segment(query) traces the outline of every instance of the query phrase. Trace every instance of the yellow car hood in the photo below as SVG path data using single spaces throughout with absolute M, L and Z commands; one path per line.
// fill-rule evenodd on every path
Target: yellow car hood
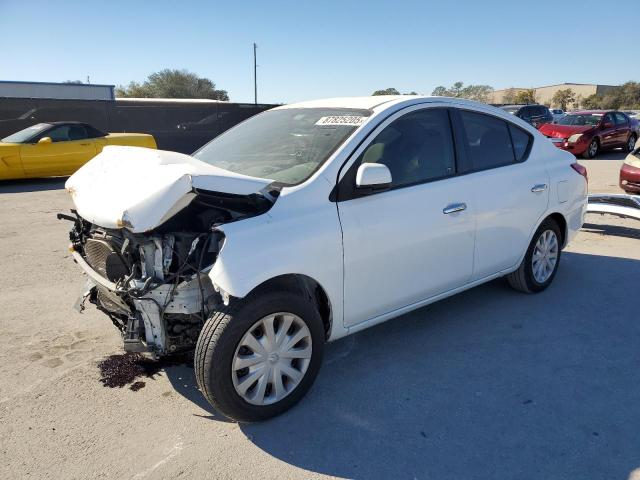
M 65 187 L 70 193 L 80 216 L 92 223 L 107 228 L 127 228 L 133 232 L 146 232 L 160 225 L 187 206 L 195 196 L 194 189 L 241 195 L 257 193 L 270 184 L 272 180 L 240 175 L 205 163 L 190 156 L 174 152 L 137 147 L 107 146 L 103 151 L 82 167 L 67 180 Z

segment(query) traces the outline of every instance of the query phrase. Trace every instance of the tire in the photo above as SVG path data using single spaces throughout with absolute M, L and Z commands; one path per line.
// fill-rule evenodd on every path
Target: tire
M 512 288 L 525 293 L 537 293 L 546 289 L 552 282 L 556 274 L 560 262 L 562 234 L 556 222 L 552 218 L 547 218 L 540 226 L 534 234 L 523 260 L 521 264 L 517 270 L 507 275 L 507 279 Z M 533 258 L 540 238 L 548 232 L 552 232 L 556 239 L 555 262 L 545 279 L 539 278 L 543 275 L 536 275 L 534 271 L 534 265 Z
M 600 149 L 600 144 L 599 142 L 595 137 L 590 143 L 583 155 L 585 159 L 591 159 L 595 157 L 598 153 Z
M 635 144 L 637 139 L 635 134 L 631 134 L 626 144 L 623 149 L 624 151 L 628 153 L 634 150 L 635 148 Z
M 324 349 L 325 335 L 322 321 L 314 303 L 302 293 L 270 289 L 251 294 L 243 299 L 232 299 L 230 305 L 214 311 L 203 327 L 197 342 L 194 359 L 195 375 L 199 388 L 211 405 L 224 415 L 240 422 L 253 422 L 265 420 L 283 413 L 301 400 L 313 383 L 321 366 Z M 292 339 L 300 332 L 311 336 L 294 344 L 304 343 L 303 349 L 311 346 L 310 359 L 301 360 L 279 357 L 277 353 L 258 354 L 239 344 L 247 338 L 256 338 L 256 323 L 274 316 L 272 333 L 280 334 L 285 321 L 292 320 L 292 327 L 282 333 Z M 296 383 L 283 373 L 279 375 L 280 393 L 292 389 L 276 402 L 268 399 L 278 399 L 274 378 L 286 362 L 302 376 Z M 254 358 L 262 358 L 260 364 L 250 368 L 231 369 L 244 358 L 242 348 Z M 245 393 L 245 399 L 238 388 L 242 387 L 242 381 L 258 374 L 266 371 Z M 258 399 L 262 382 L 266 385 L 262 389 L 263 404 L 252 404 L 249 397 L 251 392 Z M 267 341 L 266 335 L 257 341 Z M 283 344 L 288 343 L 285 337 Z M 246 370 L 245 376 L 240 376 Z

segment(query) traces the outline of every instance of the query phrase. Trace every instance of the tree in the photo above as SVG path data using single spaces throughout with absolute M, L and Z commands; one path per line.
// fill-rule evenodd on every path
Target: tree
M 381 90 L 377 90 L 372 94 L 373 96 L 388 95 L 419 95 L 416 91 L 412 91 L 408 93 L 400 93 L 397 89 L 393 88 L 386 88 L 388 89 Z
M 557 106 L 559 106 L 563 110 L 567 110 L 569 104 L 573 104 L 575 101 L 575 94 L 572 89 L 569 88 L 565 89 L 561 89 L 556 92 L 552 98 L 552 103 Z
M 400 95 L 400 93 L 397 89 L 393 88 L 386 88 L 388 89 L 374 91 L 372 95 L 374 96 L 389 95 Z
M 470 85 L 464 86 L 463 82 L 455 82 L 452 86 L 448 88 L 441 86 L 436 87 L 432 92 L 432 96 L 445 96 L 457 98 L 464 98 L 486 103 L 488 102 L 493 91 L 492 87 L 488 85 Z
M 593 94 L 583 99 L 582 104 L 583 108 L 588 109 L 600 109 L 601 107 L 601 103 L 602 99 L 597 94 Z
M 228 93 L 224 90 L 217 90 L 214 82 L 207 78 L 199 77 L 195 74 L 186 70 L 179 70 L 165 69 L 161 71 L 153 73 L 142 83 L 132 81 L 126 86 L 118 86 L 116 89 L 116 96 L 121 97 L 154 98 L 199 98 L 229 101 Z
M 512 103 L 519 104 L 531 104 L 536 103 L 536 94 L 535 89 L 525 89 L 518 91 L 515 95 L 514 102 Z
M 507 104 L 514 104 L 516 103 L 516 99 L 517 91 L 515 88 L 510 88 L 506 90 L 505 91 L 502 97 L 502 103 Z

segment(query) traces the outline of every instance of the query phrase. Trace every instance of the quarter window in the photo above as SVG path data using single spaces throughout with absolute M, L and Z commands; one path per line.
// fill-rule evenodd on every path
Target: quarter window
M 356 164 L 367 163 L 378 163 L 386 165 L 390 170 L 392 177 L 392 187 L 413 184 L 446 177 L 455 174 L 455 157 L 451 130 L 448 113 L 445 109 L 432 108 L 417 111 L 407 114 L 394 121 L 378 134 L 360 156 Z
M 530 135 L 525 132 L 519 128 L 509 123 L 509 129 L 511 136 L 512 143 L 516 161 L 519 162 L 524 161 L 528 150 L 531 139 Z
M 466 142 L 473 170 L 481 170 L 498 167 L 515 163 L 516 159 L 507 122 L 491 116 L 467 111 L 460 111 L 462 122 L 466 135 Z M 522 151 L 522 138 L 518 142 L 518 151 L 524 156 L 528 143 Z

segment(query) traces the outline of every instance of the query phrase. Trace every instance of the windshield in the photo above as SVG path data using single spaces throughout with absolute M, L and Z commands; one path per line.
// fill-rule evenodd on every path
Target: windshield
M 504 110 L 511 114 L 514 114 L 522 107 L 518 106 L 510 106 L 508 107 L 500 107 Z
M 594 126 L 598 125 L 602 117 L 602 114 L 568 114 L 558 120 L 558 124 L 565 125 L 571 125 L 582 126 L 586 125 L 590 126 Z
M 371 113 L 366 110 L 315 108 L 287 109 L 266 111 L 249 119 L 219 136 L 194 153 L 194 157 L 202 161 L 223 169 L 240 174 L 269 179 L 289 185 L 298 184 L 310 177 L 342 143 L 351 134 L 363 123 Z
M 43 131 L 51 126 L 50 124 L 42 123 L 24 129 L 4 138 L 0 141 L 4 143 L 27 143 L 34 137 Z

